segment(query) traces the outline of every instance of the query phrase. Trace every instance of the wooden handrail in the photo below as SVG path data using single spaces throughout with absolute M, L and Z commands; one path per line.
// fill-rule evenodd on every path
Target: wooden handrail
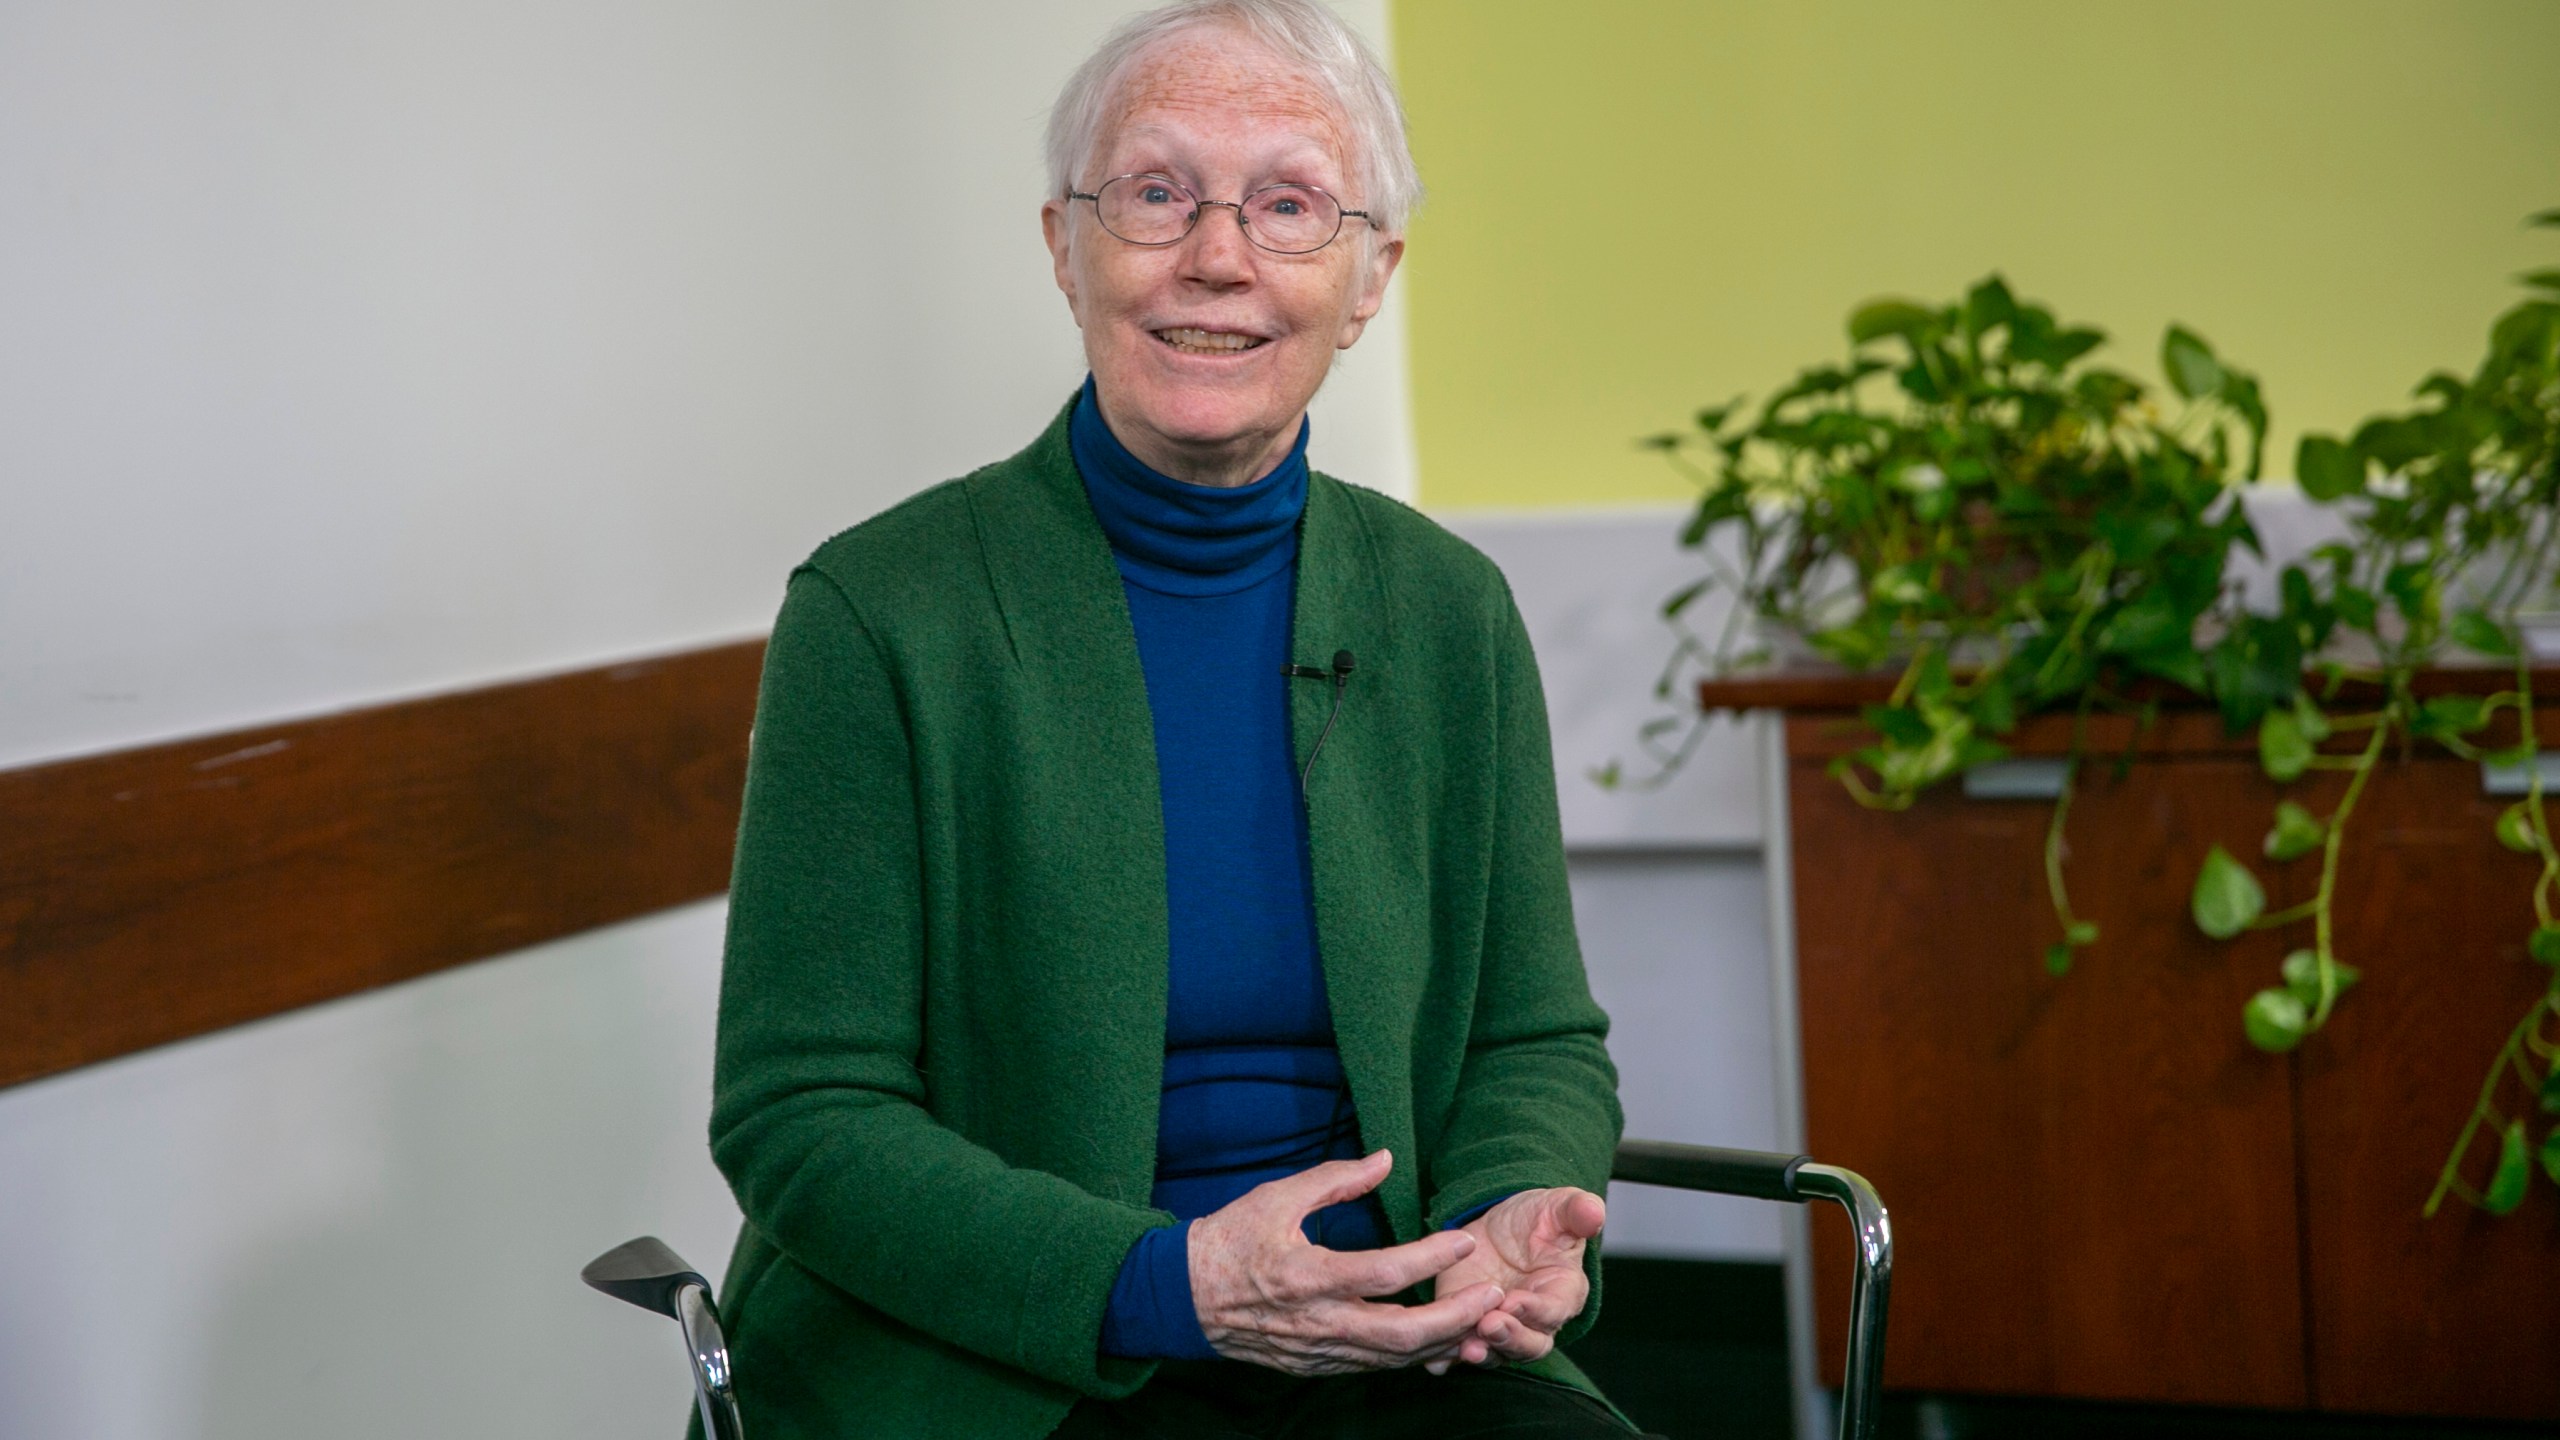
M 763 643 L 750 641 L 0 773 L 0 1085 L 14 1084 L 714 895 L 726 890 Z

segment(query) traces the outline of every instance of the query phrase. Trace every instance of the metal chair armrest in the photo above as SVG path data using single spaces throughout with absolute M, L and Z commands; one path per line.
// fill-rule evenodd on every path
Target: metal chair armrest
M 742 1440 L 730 1361 L 708 1281 L 657 1238 L 643 1235 L 599 1256 L 581 1271 L 581 1278 L 594 1289 L 678 1321 L 688 1353 L 704 1440 Z
M 1850 1217 L 1857 1249 L 1847 1361 L 1840 1424 L 1842 1440 L 1871 1440 L 1875 1430 L 1891 1277 L 1892 1245 L 1889 1215 L 1871 1185 L 1852 1171 L 1813 1162 L 1808 1156 L 1627 1139 L 1616 1149 L 1612 1179 L 1694 1191 L 1800 1203 L 1821 1199 L 1840 1205 Z

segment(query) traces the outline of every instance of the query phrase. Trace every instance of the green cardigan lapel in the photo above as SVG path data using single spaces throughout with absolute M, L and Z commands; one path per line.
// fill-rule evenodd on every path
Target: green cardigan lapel
M 1162 886 L 1164 841 L 1150 706 L 1123 585 L 1068 449 L 1066 411 L 1023 453 L 973 476 L 966 488 L 990 578 L 1018 665 L 1036 689 L 1054 689 L 1069 752 L 1040 758 L 1076 771 L 1078 794 L 1119 797 L 1107 811 L 1085 804 L 1056 822 L 1088 859 L 1096 897 L 1119 896 L 1125 913 L 1100 928 L 1129 941 L 1083 959 L 1115 969 L 1105 988 L 1127 997 L 1153 996 L 1151 1015 L 1123 1007 L 1113 1033 L 1153 1035 L 1157 1049 L 1122 1045 L 1113 1068 L 1128 1067 L 1121 1095 L 1160 1085 L 1168 945 Z M 1410 1134 L 1409 1024 L 1400 1019 L 1420 983 L 1411 966 L 1382 965 L 1387 919 L 1375 861 L 1397 843 L 1363 792 L 1363 775 L 1404 747 L 1380 743 L 1391 710 L 1377 699 L 1394 680 L 1394 622 L 1374 541 L 1350 487 L 1321 473 L 1311 478 L 1296 570 L 1291 656 L 1295 663 L 1326 667 L 1337 650 L 1351 650 L 1357 663 L 1338 719 L 1306 784 L 1317 933 L 1337 1042 L 1369 1145 Z M 1332 685 L 1299 680 L 1292 689 L 1292 736 L 1302 768 L 1332 710 Z M 1419 1157 L 1401 1154 L 1379 1197 L 1399 1234 L 1410 1238 L 1420 1226 Z M 1152 905 L 1135 903 L 1131 876 L 1153 876 Z
M 1300 539 L 1290 659 L 1296 664 L 1329 667 L 1336 651 L 1350 650 L 1356 662 L 1329 737 L 1324 728 L 1334 709 L 1334 685 L 1310 680 L 1293 681 L 1291 720 L 1298 762 L 1303 768 L 1321 735 L 1323 748 L 1305 782 L 1318 942 L 1338 1047 L 1369 1148 L 1410 1133 L 1409 1025 L 1399 1014 L 1417 978 L 1388 965 L 1374 863 L 1393 844 L 1367 794 L 1368 774 L 1389 756 L 1379 734 L 1388 712 L 1377 700 L 1394 681 L 1394 619 L 1373 539 L 1350 487 L 1321 473 L 1312 478 Z M 1420 1224 L 1419 1156 L 1400 1154 L 1378 1195 L 1401 1238 L 1414 1238 Z
M 1027 713 L 998 764 L 1011 767 L 1022 810 L 1011 822 L 1040 837 L 1057 893 L 1074 896 L 1077 915 L 1060 917 L 1059 931 L 1077 939 L 1018 959 L 1043 969 L 1039 981 L 1090 1051 L 1094 1109 L 1087 1137 L 1108 1153 L 1106 1194 L 1145 1205 L 1152 1185 L 1166 1018 L 1169 946 L 1162 808 L 1150 706 L 1123 584 L 1068 447 L 1066 411 L 1024 452 L 970 476 L 963 489 L 1015 662 L 1015 674 L 993 688 Z

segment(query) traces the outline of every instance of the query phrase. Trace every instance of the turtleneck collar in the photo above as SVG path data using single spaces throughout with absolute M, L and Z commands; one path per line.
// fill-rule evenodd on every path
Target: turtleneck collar
M 1092 505 L 1125 579 L 1164 593 L 1194 596 L 1227 594 L 1247 589 L 1289 565 L 1295 557 L 1296 525 L 1304 509 L 1309 481 L 1306 453 L 1309 427 L 1303 420 L 1293 449 L 1269 474 L 1240 487 L 1212 487 L 1182 482 L 1155 471 L 1122 445 L 1101 415 L 1094 380 L 1088 376 L 1070 421 L 1069 445 Z

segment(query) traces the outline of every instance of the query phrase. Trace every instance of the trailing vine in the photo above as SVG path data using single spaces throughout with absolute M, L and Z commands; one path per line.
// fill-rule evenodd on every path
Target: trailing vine
M 2255 621 L 2276 649 L 2367 655 L 2363 663 L 2325 662 L 2320 698 L 2299 686 L 2268 696 L 2256 722 L 2261 768 L 2281 786 L 2314 769 L 2346 769 L 2352 777 L 2335 810 L 2319 818 L 2286 800 L 2261 848 L 2279 864 L 2321 849 L 2321 877 L 2312 901 L 2269 914 L 2257 876 L 2218 844 L 2208 854 L 2190 898 L 2197 926 L 2217 938 L 2311 920 L 2314 944 L 2286 955 L 2279 985 L 2260 990 L 2244 1006 L 2247 1037 L 2268 1052 L 2287 1052 L 2324 1027 L 2358 971 L 2338 958 L 2334 921 L 2339 853 L 2355 803 L 2391 741 L 2431 743 L 2466 759 L 2522 768 L 2527 793 L 2495 820 L 2498 842 L 2542 861 L 2531 892 L 2536 921 L 2524 951 L 2554 973 L 2502 1045 L 2424 1208 L 2432 1216 L 2448 1194 L 2501 1215 L 2521 1204 L 2535 1160 L 2560 1184 L 2560 1125 L 2532 1146 L 2527 1112 L 2560 1116 L 2555 1027 L 2560 1025 L 2560 864 L 2544 802 L 2525 616 L 2551 600 L 2560 554 L 2560 268 L 2523 277 L 2533 293 L 2494 323 L 2486 356 L 2472 377 L 2433 374 L 2417 388 L 2418 408 L 2369 420 L 2350 437 L 2305 436 L 2297 456 L 2297 476 L 2309 496 L 2344 509 L 2350 536 L 2284 571 L 2282 613 Z M 2417 672 L 2461 653 L 2514 666 L 2514 686 L 2486 695 L 2416 696 Z M 2321 705 L 2353 681 L 2367 682 L 2381 697 L 2372 710 L 2331 718 Z M 2367 743 L 2350 758 L 2317 749 L 2334 731 L 2369 728 Z M 2475 1187 L 2463 1172 L 2483 1134 L 2496 1137 L 2488 1179 Z M 2514 743 L 2491 749 L 2484 734 L 2512 710 Z M 2560 226 L 2558 210 L 2533 221 Z M 2502 1102 L 2509 1080 L 2523 1093 Z
M 1708 572 L 1663 603 L 1678 643 L 1655 688 L 1665 698 L 1692 668 L 1718 675 L 1771 661 L 1774 631 L 1851 670 L 1896 669 L 1889 699 L 1861 712 L 1871 740 L 1831 768 L 1859 804 L 1898 811 L 1929 787 L 2008 754 L 2002 741 L 2029 715 L 2069 710 L 2073 734 L 2041 854 L 2058 933 L 2044 960 L 2059 975 L 2099 932 L 2070 907 L 2066 834 L 2094 711 L 2150 716 L 2135 682 L 2165 681 L 2213 700 L 2232 734 L 2254 732 L 2260 768 L 2281 788 L 2323 771 L 2346 776 L 2327 814 L 2281 797 L 2257 850 L 2277 867 L 2320 856 L 2311 898 L 2271 912 L 2257 871 L 2216 843 L 2188 895 L 2191 918 L 2210 937 L 2309 926 L 2239 1018 L 2253 1045 L 2280 1054 L 2321 1032 L 2361 975 L 2337 926 L 2342 860 L 2357 808 L 2389 755 L 2423 744 L 2524 774 L 2525 794 L 2495 819 L 2498 843 L 2538 859 L 2526 956 L 2552 973 L 2499 1047 L 2424 1208 L 2432 1217 L 2448 1195 L 2500 1215 L 2522 1203 L 2535 1168 L 2560 1178 L 2560 851 L 2545 804 L 2527 623 L 2560 584 L 2560 267 L 2521 276 L 2530 294 L 2497 320 L 2476 373 L 2430 375 L 2407 411 L 2372 418 L 2349 436 L 2304 436 L 2295 475 L 2310 500 L 2338 508 L 2348 535 L 2282 568 L 2273 611 L 2244 609 L 2224 573 L 2233 547 L 2261 550 L 2236 491 L 2258 475 L 2267 414 L 2255 380 L 2173 325 L 2160 350 L 2175 417 L 2133 378 L 2085 362 L 2106 336 L 2015 299 L 1996 275 L 1948 307 L 1879 300 L 1852 313 L 1846 363 L 1808 368 L 1751 412 L 1739 401 L 1699 412 L 1694 429 L 1647 440 L 1700 488 L 1682 537 Z M 2422 693 L 2421 672 L 2463 659 L 2513 666 L 2514 685 L 2486 694 Z M 1659 721 L 1641 733 L 1659 783 L 1695 746 L 1704 716 Z M 1733 601 L 1714 638 L 1687 628 L 1690 607 L 1719 591 Z M 2560 228 L 2560 209 L 2529 222 Z
M 1862 712 L 1873 738 L 1831 769 L 1859 804 L 1898 811 L 1929 787 L 2009 753 L 2001 740 L 2034 713 L 2067 710 L 2076 714 L 2071 770 L 2048 829 L 2045 871 L 2059 931 L 2044 960 L 2058 974 L 2099 932 L 2071 910 L 2064 881 L 2065 829 L 2087 715 L 2094 709 L 2138 713 L 2127 683 L 2148 675 L 2204 691 L 2210 684 L 2197 623 L 2223 606 L 2225 564 L 2234 545 L 2259 545 L 2234 489 L 2259 471 L 2266 416 L 2255 379 L 2223 363 L 2199 336 L 2172 326 L 2161 356 L 2178 408 L 2170 418 L 2141 381 L 2086 360 L 2107 339 L 2101 330 L 2061 323 L 2047 307 L 2019 301 L 1996 275 L 1948 306 L 1882 299 L 1852 313 L 1846 362 L 1808 368 L 1751 412 L 1740 401 L 1700 412 L 1694 429 L 1646 441 L 1698 484 L 1701 498 L 1682 535 L 1708 572 L 1664 603 L 1680 642 L 1656 689 L 1661 695 L 1690 662 L 1718 674 L 1769 659 L 1750 622 L 1800 636 L 1816 653 L 1853 669 L 1900 666 L 1889 700 Z M 1714 640 L 1688 631 L 1682 618 L 1700 598 L 1720 591 L 1734 601 Z M 1698 732 L 1662 746 L 1667 720 L 1644 733 L 1661 773 L 1684 759 Z M 1598 774 L 1605 785 L 1625 778 L 1614 764 Z

